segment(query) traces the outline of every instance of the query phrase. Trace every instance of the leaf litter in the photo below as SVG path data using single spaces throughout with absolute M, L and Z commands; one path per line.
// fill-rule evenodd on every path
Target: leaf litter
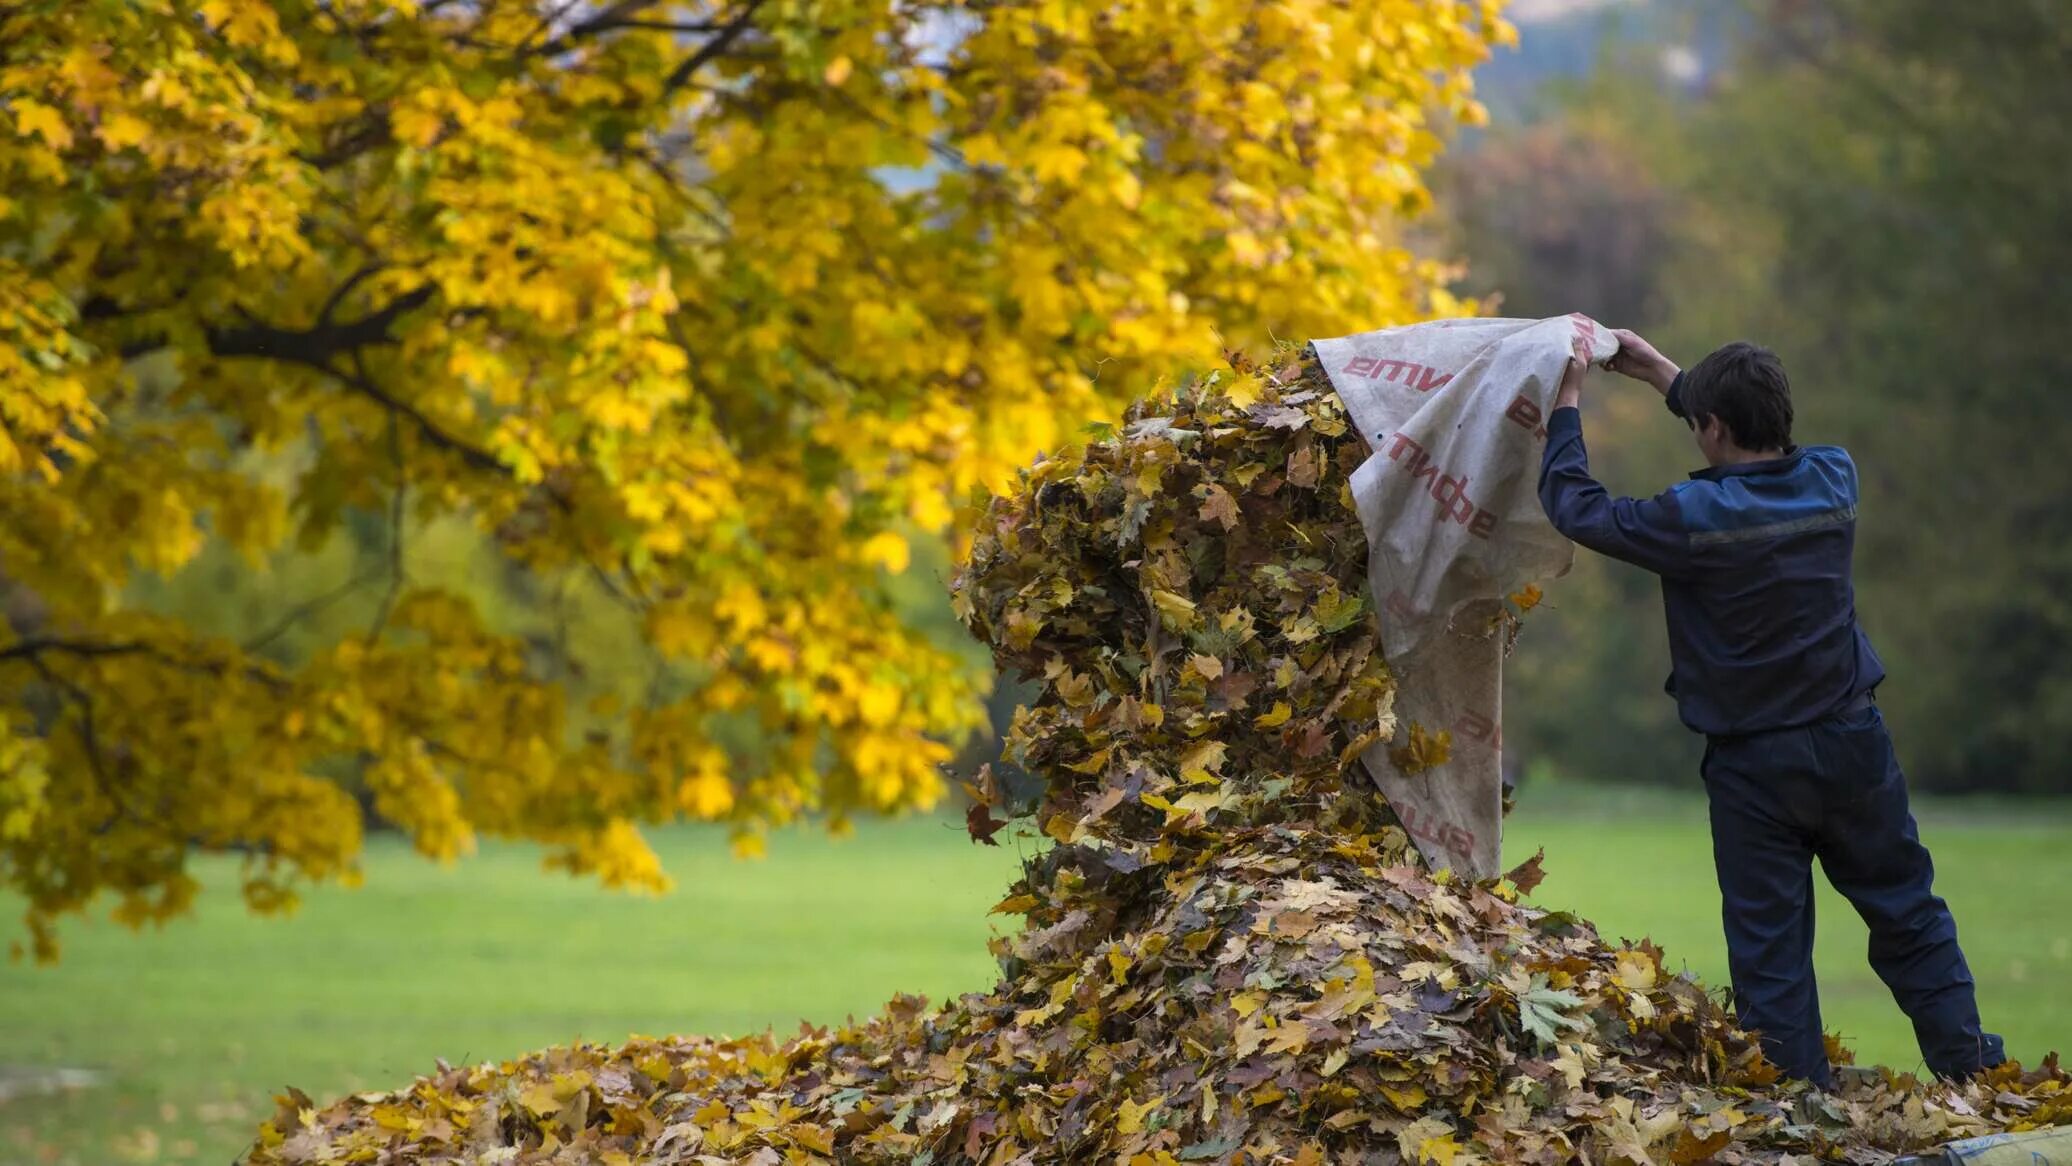
M 938 1009 L 902 996 L 866 1022 L 731 1039 L 686 1036 L 551 1049 L 511 1061 L 439 1070 L 397 1091 L 357 1094 L 323 1107 L 290 1089 L 248 1153 L 252 1166 L 358 1163 L 1012 1164 L 1359 1163 L 1467 1166 L 1483 1163 L 1883 1162 L 1957 1138 L 2072 1123 L 2072 1086 L 2053 1055 L 2031 1071 L 2011 1064 L 1957 1084 L 1883 1070 L 1847 1074 L 1831 1094 L 1782 1080 L 1724 1005 L 1648 943 L 1608 943 L 1587 921 L 1520 901 L 1541 879 L 1541 857 L 1482 885 L 1428 870 L 1356 759 L 1373 741 L 1394 738 L 1393 691 L 1364 584 L 1366 549 L 1346 481 L 1367 451 L 1306 351 L 1288 348 L 1263 368 L 1244 360 L 1132 408 L 1123 425 L 1031 466 L 1012 495 L 992 501 L 952 591 L 959 615 L 1007 670 L 1043 682 L 1038 697 L 1017 712 L 1003 755 L 1033 783 L 983 770 L 968 784 L 974 840 L 1024 822 L 1056 842 L 1029 862 L 994 912 L 1023 918 L 1020 931 L 993 939 L 1000 981 Z M 1515 597 L 1493 634 L 1512 634 L 1538 593 Z M 1412 732 L 1413 765 L 1443 752 L 1441 737 Z

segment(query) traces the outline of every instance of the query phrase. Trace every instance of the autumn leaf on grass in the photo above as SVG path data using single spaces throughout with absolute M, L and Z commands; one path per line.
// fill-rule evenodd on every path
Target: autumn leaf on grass
M 1412 722 L 1405 744 L 1392 748 L 1389 753 L 1390 761 L 1406 776 L 1415 776 L 1445 763 L 1450 756 L 1452 739 L 1450 730 L 1440 730 L 1436 734 L 1428 732 L 1420 723 Z
M 1518 998 L 1521 1021 L 1525 1029 L 1546 1045 L 1554 1045 L 1561 1031 L 1574 1031 L 1587 1029 L 1587 1022 L 1568 1014 L 1569 1010 L 1581 1007 L 1585 1001 L 1572 992 L 1550 988 L 1546 973 L 1537 973 L 1532 977 L 1530 989 Z

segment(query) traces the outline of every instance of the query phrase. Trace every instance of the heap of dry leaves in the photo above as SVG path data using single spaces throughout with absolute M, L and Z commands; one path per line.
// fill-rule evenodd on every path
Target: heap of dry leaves
M 954 589 L 961 613 L 1005 666 L 1043 679 L 1041 695 L 1018 716 L 1007 755 L 1041 784 L 1024 802 L 990 774 L 975 784 L 974 833 L 1026 816 L 1058 842 L 1032 862 L 997 910 L 1026 918 L 1018 934 L 995 940 L 1001 980 L 936 1012 L 903 998 L 863 1025 L 726 1041 L 688 1037 L 553 1050 L 517 1061 L 441 1071 L 395 1093 L 358 1095 L 321 1109 L 291 1092 L 250 1153 L 255 1166 L 324 1162 L 693 1163 L 1385 1163 L 1781 1161 L 1794 1155 L 1869 1163 L 1972 1134 L 2072 1122 L 2072 1084 L 2054 1062 L 1949 1086 L 1881 1072 L 1853 1076 L 1833 1095 L 1784 1084 L 1719 1004 L 1647 944 L 1608 945 L 1585 920 L 1520 904 L 1539 874 L 1536 860 L 1496 884 L 1468 885 L 1425 871 L 1353 758 L 1387 723 L 1392 691 L 1363 592 L 1364 550 L 1345 480 L 1364 452 L 1315 370 L 1292 357 L 1274 371 L 1240 367 L 1133 409 L 1125 428 L 1030 470 L 1020 493 L 996 504 Z

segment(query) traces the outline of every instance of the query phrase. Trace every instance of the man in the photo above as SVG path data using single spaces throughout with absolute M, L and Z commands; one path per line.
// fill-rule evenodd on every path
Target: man
M 1928 1068 L 1941 1077 L 1963 1077 L 2005 1059 L 2001 1039 L 1981 1030 L 1972 980 L 1947 905 L 1932 892 L 1933 866 L 1909 811 L 1904 780 L 1873 694 L 1885 671 L 1856 620 L 1851 574 L 1858 478 L 1848 453 L 1837 447 L 1792 445 L 1793 413 L 1785 371 L 1775 354 L 1749 343 L 1728 344 L 1683 373 L 1637 334 L 1619 329 L 1611 369 L 1652 385 L 1691 430 L 1708 467 L 1651 499 L 1613 499 L 1589 473 L 1578 406 L 1587 357 L 1578 347 L 1549 418 L 1539 493 L 1552 524 L 1573 542 L 1661 575 L 1673 664 L 1668 686 L 1686 726 L 1708 737 L 1703 764 L 1733 989 L 1743 1026 L 1758 1032 L 1766 1055 L 1787 1073 L 1826 1088 L 1830 1080 L 1812 962 L 1814 936 L 1813 859 L 1870 926 L 1869 960 L 1910 1019 Z

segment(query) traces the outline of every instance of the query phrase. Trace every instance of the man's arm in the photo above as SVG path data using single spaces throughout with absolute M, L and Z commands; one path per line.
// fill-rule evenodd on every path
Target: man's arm
M 1620 348 L 1608 362 L 1608 367 L 1613 371 L 1649 384 L 1666 397 L 1670 394 L 1674 382 L 1681 374 L 1679 368 L 1646 340 L 1630 329 L 1612 329 L 1612 336 L 1619 341 Z
M 1611 334 L 1620 342 L 1620 348 L 1607 364 L 1613 371 L 1648 384 L 1664 396 L 1669 411 L 1680 419 L 1686 416 L 1681 399 L 1683 371 L 1635 332 L 1628 329 L 1614 329 Z
M 1579 353 L 1557 394 L 1556 406 L 1547 423 L 1547 436 L 1538 493 L 1550 521 L 1561 534 L 1588 548 L 1662 575 L 1682 575 L 1690 566 L 1690 544 L 1673 490 L 1651 499 L 1615 499 L 1590 475 L 1578 408 L 1584 359 Z

